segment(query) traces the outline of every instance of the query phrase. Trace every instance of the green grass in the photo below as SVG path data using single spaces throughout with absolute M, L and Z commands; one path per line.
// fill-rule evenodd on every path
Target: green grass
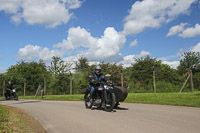
M 43 100 L 53 100 L 68 101 L 79 101 L 83 100 L 83 94 L 78 94 L 80 95 L 45 95 L 43 98 Z M 38 97 L 32 96 L 27 96 L 23 97 L 25 96 L 20 96 L 19 99 L 36 99 L 41 100 L 41 96 L 36 96 Z
M 153 104 L 157 104 L 172 105 L 183 106 L 200 107 L 200 92 L 195 92 L 193 93 L 187 92 L 183 93 L 155 93 L 157 94 L 151 93 L 129 93 L 125 101 L 123 102 L 132 103 L 138 103 Z M 81 96 L 81 94 L 79 95 L 48 95 L 44 96 L 43 100 L 54 100 L 71 101 L 82 101 L 83 99 L 83 93 Z M 41 99 L 41 97 L 40 96 L 36 97 L 32 96 L 28 96 L 24 97 L 18 97 L 21 99 Z
M 172 105 L 183 106 L 200 107 L 200 92 L 196 92 L 192 93 L 186 92 L 188 93 L 155 93 L 157 94 L 151 93 L 134 93 L 128 94 L 128 96 L 125 101 L 126 102 L 133 103 L 131 102 L 138 103 L 157 104 Z
M 0 131 L 2 131 L 6 130 L 6 124 L 8 120 L 8 111 L 4 106 L 0 105 Z

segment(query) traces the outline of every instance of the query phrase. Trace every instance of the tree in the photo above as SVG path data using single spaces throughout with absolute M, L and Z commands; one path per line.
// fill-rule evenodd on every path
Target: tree
M 71 65 L 71 63 L 67 63 L 60 59 L 62 58 L 53 56 L 52 58 L 51 65 L 49 68 L 49 70 L 52 74 L 56 75 L 68 73 L 70 71 L 72 63 Z
M 175 69 L 170 68 L 170 66 L 161 63 L 161 61 L 156 59 L 157 58 L 150 58 L 148 55 L 147 57 L 138 59 L 136 59 L 136 63 L 131 65 L 133 66 L 128 70 L 130 74 L 130 78 L 129 85 L 132 87 L 130 88 L 134 88 L 136 92 L 152 92 L 153 90 L 153 71 L 155 71 L 156 78 L 156 85 L 157 83 L 158 87 L 156 87 L 159 93 L 162 89 L 162 91 L 166 91 L 166 89 L 169 89 L 164 85 L 167 83 L 169 83 L 172 87 L 176 86 L 180 83 L 181 80 L 179 75 L 178 74 Z M 169 90 L 172 91 L 178 91 L 176 90 Z M 179 87 L 175 87 L 177 88 Z
M 81 72 L 86 70 L 89 66 L 88 59 L 84 57 L 82 57 L 78 59 L 79 60 L 75 62 L 75 66 L 76 64 L 75 68 L 76 72 Z
M 50 65 L 49 70 L 52 75 L 50 85 L 49 84 L 50 89 L 49 94 L 66 94 L 67 92 L 68 87 L 69 89 L 69 75 L 66 75 L 70 72 L 71 68 L 72 63 L 71 65 L 71 63 L 67 63 L 60 59 L 62 58 L 58 57 L 54 57 L 56 56 L 52 57 L 51 66 Z
M 189 51 L 191 52 L 187 52 L 182 55 L 183 60 L 182 58 L 180 61 L 180 65 L 178 67 L 179 74 L 185 74 L 188 70 L 189 69 L 191 68 L 195 74 L 196 70 L 198 71 L 198 67 L 200 63 L 200 54 L 199 52 L 195 52 Z
M 15 65 L 10 67 L 8 70 L 7 74 L 7 78 L 12 81 L 17 89 L 17 90 L 21 91 L 19 93 L 20 95 L 22 91 L 24 88 L 24 95 L 28 94 L 29 95 L 33 94 L 35 93 L 38 86 L 38 85 L 43 83 L 44 75 L 49 72 L 47 72 L 45 64 L 42 62 L 36 63 L 38 62 L 33 62 L 27 63 L 29 62 L 20 61 L 22 62 L 19 62 Z
M 156 58 L 150 58 L 148 55 L 147 57 L 143 59 L 144 58 L 136 59 L 136 63 L 134 64 L 132 64 L 132 68 L 131 77 L 132 78 L 136 81 L 139 81 L 140 86 L 141 86 L 146 89 L 150 89 L 153 87 L 148 85 L 153 83 L 152 76 L 154 69 L 160 69 L 160 67 L 161 61 L 157 61 Z
M 199 89 L 200 91 L 200 81 L 199 83 L 200 79 L 200 52 L 195 52 L 189 51 L 191 52 L 187 52 L 182 55 L 183 60 L 182 58 L 180 61 L 180 65 L 178 67 L 178 71 L 180 75 L 184 75 L 189 69 L 191 69 L 193 74 L 193 81 L 194 87 L 195 89 Z

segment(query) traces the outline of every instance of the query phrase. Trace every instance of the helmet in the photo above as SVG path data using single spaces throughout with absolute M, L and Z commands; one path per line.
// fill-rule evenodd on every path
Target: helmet
M 11 84 L 11 81 L 8 81 L 9 84 Z
M 95 66 L 94 70 L 97 75 L 99 75 L 101 72 L 101 67 L 99 66 Z M 100 71 L 97 71 L 98 70 Z

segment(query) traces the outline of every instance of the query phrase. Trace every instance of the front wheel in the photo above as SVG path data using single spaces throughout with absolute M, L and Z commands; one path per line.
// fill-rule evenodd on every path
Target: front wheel
M 88 109 L 92 108 L 93 103 L 93 99 L 91 97 L 90 93 L 86 94 L 84 96 L 85 107 Z
M 115 106 L 116 102 L 116 100 L 115 93 L 108 93 L 106 94 L 107 96 L 107 100 L 104 100 L 103 106 L 105 110 L 105 111 L 110 112 L 112 111 Z
M 18 100 L 18 96 L 17 93 L 14 93 L 13 96 L 14 100 Z

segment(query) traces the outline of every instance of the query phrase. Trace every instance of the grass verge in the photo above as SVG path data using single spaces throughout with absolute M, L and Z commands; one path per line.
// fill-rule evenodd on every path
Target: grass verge
M 200 107 L 200 92 L 196 92 L 192 93 L 186 92 L 188 93 L 155 93 L 157 94 L 151 93 L 133 93 L 129 94 L 125 101 L 126 102 L 133 103 L 131 102 L 137 103 L 154 104 L 172 105 L 181 106 L 199 107 Z
M 172 105 L 181 106 L 187 106 L 196 107 L 200 107 L 200 92 L 195 92 L 193 93 L 187 92 L 183 93 L 144 93 L 129 93 L 125 101 L 124 102 L 132 103 L 136 103 L 155 104 Z M 44 96 L 43 100 L 53 100 L 70 101 L 82 101 L 83 99 L 83 94 L 81 95 L 48 95 Z M 40 101 L 41 97 L 39 96 L 35 97 L 33 96 L 27 96 L 25 97 L 20 97 L 20 99 L 39 99 Z
M 8 111 L 4 106 L 0 105 L 0 133 L 2 130 L 2 132 L 7 130 L 7 128 L 6 124 L 8 121 L 8 113 L 9 115 Z
M 0 111 L 0 117 L 1 123 L 0 133 L 2 132 L 3 133 L 9 132 L 12 133 L 12 132 L 19 133 L 37 133 L 35 132 L 42 133 L 46 133 L 46 131 L 41 125 L 38 121 L 31 116 L 24 112 L 24 111 L 17 108 L 11 107 L 5 107 L 1 105 L 0 104 L 0 108 L 4 110 L 2 111 Z
M 41 99 L 44 100 L 52 100 L 67 101 L 82 101 L 83 99 L 83 94 L 78 94 L 80 95 L 46 95 L 42 98 L 44 99 L 41 98 L 41 96 L 35 96 L 37 97 L 33 96 L 26 96 L 24 97 L 25 96 L 20 96 L 19 99 L 32 99 L 41 100 Z

